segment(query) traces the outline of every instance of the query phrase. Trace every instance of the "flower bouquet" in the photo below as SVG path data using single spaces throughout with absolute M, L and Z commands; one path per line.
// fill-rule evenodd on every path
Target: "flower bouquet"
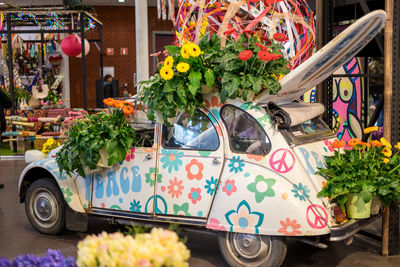
M 68 138 L 61 149 L 56 155 L 56 160 L 60 169 L 60 172 L 65 171 L 69 174 L 76 171 L 83 177 L 92 172 L 90 170 L 99 171 L 98 166 L 105 167 L 111 167 L 116 163 L 125 159 L 128 152 L 137 141 L 135 130 L 128 125 L 125 117 L 133 113 L 133 109 L 132 104 L 124 101 L 110 99 L 104 99 L 104 104 L 115 107 L 107 112 L 103 111 L 73 122 L 69 130 Z
M 334 155 L 326 157 L 326 167 L 320 168 L 318 173 L 328 179 L 324 188 L 319 192 L 318 196 L 329 197 L 331 202 L 337 202 L 344 212 L 351 202 L 348 201 L 356 196 L 361 201 L 368 204 L 375 195 L 385 206 L 389 206 L 392 200 L 400 201 L 400 158 L 399 154 L 400 148 L 400 142 L 395 145 L 397 152 L 392 156 L 391 144 L 384 138 L 367 142 L 363 142 L 355 138 L 346 143 L 345 141 L 334 141 L 332 145 L 335 150 Z M 371 127 L 364 130 L 365 134 L 378 129 L 378 127 Z M 343 149 L 347 146 L 350 149 Z
M 178 235 L 174 232 L 167 230 L 157 228 L 153 228 L 150 233 L 140 233 L 133 237 L 130 235 L 125 236 L 121 233 L 114 233 L 110 234 L 103 232 L 97 236 L 93 235 L 88 236 L 82 241 L 78 243 L 78 249 L 77 266 L 126 266 L 157 267 L 166 266 L 183 267 L 188 266 L 187 260 L 190 258 L 190 252 L 183 243 L 178 240 Z
M 41 152 L 46 156 L 49 152 L 56 148 L 60 146 L 60 143 L 55 141 L 53 138 L 49 138 L 43 145 Z

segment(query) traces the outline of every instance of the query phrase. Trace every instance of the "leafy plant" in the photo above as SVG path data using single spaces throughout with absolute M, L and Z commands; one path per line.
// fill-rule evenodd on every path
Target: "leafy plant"
M 30 95 L 29 92 L 22 87 L 16 86 L 15 89 L 15 94 L 17 101 L 26 100 L 28 100 Z
M 82 165 L 86 166 L 93 170 L 97 167 L 100 157 L 99 151 L 104 147 L 108 153 L 108 167 L 116 163 L 125 159 L 127 153 L 137 141 L 135 130 L 128 125 L 125 118 L 123 109 L 115 108 L 111 113 L 101 112 L 90 116 L 85 119 L 74 122 L 70 129 L 68 138 L 61 149 L 56 155 L 56 159 L 61 172 L 65 171 L 69 174 L 76 171 L 83 177 L 86 176 Z
M 381 142 L 373 140 L 368 143 L 362 142 L 357 139 L 353 139 L 348 142 L 349 149 L 343 149 L 347 144 L 343 141 L 334 141 L 332 146 L 336 149 L 334 155 L 326 157 L 326 168 L 320 168 L 318 173 L 328 179 L 325 187 L 319 192 L 318 196 L 329 197 L 331 201 L 338 203 L 344 211 L 348 193 L 356 193 L 360 194 L 365 202 L 369 202 L 376 195 L 384 206 L 389 206 L 393 199 L 400 201 L 400 160 L 399 151 L 392 157 L 391 146 L 384 138 L 381 138 Z M 400 151 L 400 143 L 394 147 Z

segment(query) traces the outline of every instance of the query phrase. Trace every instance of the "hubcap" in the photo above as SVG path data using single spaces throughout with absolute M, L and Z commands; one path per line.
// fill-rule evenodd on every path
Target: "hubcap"
M 33 197 L 32 206 L 33 212 L 39 224 L 49 227 L 54 224 L 57 218 L 58 214 L 57 205 L 55 197 L 49 192 L 46 190 L 42 189 L 36 192 Z
M 257 262 L 263 259 L 268 256 L 270 252 L 271 242 L 270 238 L 267 236 L 257 235 L 242 233 L 228 233 L 229 238 L 226 240 L 230 243 L 230 247 L 234 255 L 236 255 L 238 262 L 245 264 L 251 262 Z

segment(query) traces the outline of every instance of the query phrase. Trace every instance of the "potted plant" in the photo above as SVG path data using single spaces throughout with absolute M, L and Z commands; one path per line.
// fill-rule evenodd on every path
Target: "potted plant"
M 224 34 L 228 34 L 226 45 L 221 49 L 222 55 L 220 59 L 220 79 L 218 79 L 221 96 L 221 101 L 224 102 L 226 98 L 234 98 L 239 97 L 245 100 L 251 100 L 263 90 L 268 90 L 270 94 L 275 94 L 282 88 L 278 80 L 291 71 L 288 67 L 289 62 L 283 57 L 282 53 L 283 47 L 280 43 L 288 39 L 285 35 L 278 33 L 274 34 L 272 41 L 263 36 L 259 37 L 255 31 L 244 31 L 237 40 L 232 38 L 230 35 L 233 31 L 228 31 Z
M 66 171 L 69 175 L 73 172 L 78 172 L 84 178 L 91 170 L 98 170 L 98 164 L 104 167 L 111 167 L 116 163 L 125 159 L 127 153 L 137 141 L 135 130 L 127 124 L 125 117 L 133 113 L 133 108 L 130 103 L 122 101 L 110 99 L 105 99 L 105 104 L 115 107 L 108 112 L 103 111 L 74 122 L 69 130 L 68 138 L 61 149 L 56 155 L 56 160 L 61 172 Z
M 358 219 L 370 217 L 370 207 L 372 198 L 375 196 L 386 206 L 390 205 L 391 201 L 394 199 L 400 200 L 400 160 L 397 152 L 392 158 L 392 153 L 389 147 L 390 144 L 382 137 L 381 142 L 374 140 L 367 143 L 355 138 L 347 143 L 343 141 L 334 141 L 332 145 L 335 150 L 333 155 L 326 157 L 326 167 L 320 168 L 318 173 L 323 176 L 328 180 L 324 188 L 319 192 L 318 196 L 329 197 L 331 202 L 336 202 L 341 207 L 343 211 L 347 211 L 348 217 Z M 374 128 L 368 128 L 364 131 L 369 132 L 374 130 Z M 395 146 L 400 149 L 399 145 Z

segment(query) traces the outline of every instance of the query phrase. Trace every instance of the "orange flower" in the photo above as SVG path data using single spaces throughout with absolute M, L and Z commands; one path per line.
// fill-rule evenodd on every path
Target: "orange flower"
M 132 107 L 128 105 L 126 106 L 124 106 L 122 110 L 124 111 L 122 112 L 126 115 L 129 115 L 133 113 L 134 110 L 133 107 Z
M 120 100 L 114 100 L 113 106 L 116 108 L 123 108 L 124 106 L 123 102 Z
M 104 99 L 103 102 L 105 104 L 109 106 L 112 106 L 114 104 L 114 100 L 111 98 L 106 98 L 108 99 Z
M 382 147 L 383 145 L 377 140 L 371 140 L 370 143 L 370 145 L 378 147 Z
M 286 220 L 281 220 L 280 223 L 282 226 L 282 228 L 278 229 L 278 232 L 281 233 L 286 236 L 294 236 L 302 234 L 300 233 L 302 232 L 298 229 L 301 228 L 301 225 L 297 223 L 297 220 L 291 220 L 290 218 L 286 218 Z
M 190 162 L 185 168 L 187 172 L 187 176 L 189 180 L 198 179 L 196 180 L 201 180 L 203 176 L 203 174 L 202 172 L 204 168 L 204 165 L 200 162 L 195 159 L 192 159 Z
M 368 148 L 372 147 L 371 146 L 371 144 L 364 142 L 360 142 L 356 144 L 359 145 L 366 146 Z
M 346 146 L 346 142 L 342 140 L 336 140 L 332 142 L 332 147 L 335 148 L 342 148 Z
M 134 107 L 134 104 L 130 102 L 124 101 L 123 102 L 124 105 L 128 105 L 132 107 Z
M 349 142 L 348 140 L 348 145 L 351 147 L 353 147 L 360 142 L 361 142 L 361 140 L 357 138 L 352 138 Z

